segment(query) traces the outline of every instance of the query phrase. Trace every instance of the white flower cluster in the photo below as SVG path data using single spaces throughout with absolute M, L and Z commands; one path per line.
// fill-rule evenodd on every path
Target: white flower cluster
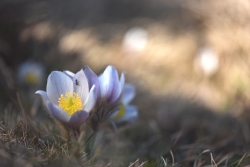
M 130 101 L 135 97 L 135 90 L 132 84 L 125 84 L 125 78 L 123 72 L 119 78 L 117 70 L 112 66 L 108 66 L 102 74 L 98 76 L 87 66 L 75 74 L 69 71 L 53 71 L 49 76 L 47 82 L 46 92 L 41 90 L 36 91 L 42 98 L 45 105 L 52 116 L 66 127 L 74 128 L 78 130 L 83 123 L 88 122 L 94 130 L 98 130 L 100 124 L 105 121 L 109 121 L 115 123 L 128 122 L 137 117 L 137 110 L 135 106 L 129 105 Z

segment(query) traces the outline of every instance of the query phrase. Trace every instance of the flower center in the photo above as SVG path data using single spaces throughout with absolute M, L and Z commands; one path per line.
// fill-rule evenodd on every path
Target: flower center
M 28 74 L 25 74 L 24 78 L 27 83 L 33 84 L 37 83 L 38 78 L 37 77 L 34 73 L 30 72 L 26 73 Z
M 124 116 L 125 114 L 125 109 L 126 109 L 124 105 L 122 105 L 120 109 L 116 115 L 111 119 L 116 120 Z
M 68 113 L 69 115 L 73 115 L 76 112 L 83 109 L 83 107 L 81 99 L 79 95 L 74 92 L 73 93 L 71 92 L 66 92 L 66 94 L 64 95 L 62 94 L 58 100 L 58 106 Z

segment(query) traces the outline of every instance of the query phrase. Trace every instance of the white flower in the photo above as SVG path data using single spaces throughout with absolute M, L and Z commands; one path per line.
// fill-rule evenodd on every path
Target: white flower
M 31 61 L 27 61 L 20 65 L 20 66 L 18 70 L 18 78 L 21 84 L 36 85 L 40 85 L 44 80 L 44 68 L 41 64 Z
M 122 72 L 120 79 L 119 78 L 117 70 L 112 66 L 108 66 L 103 73 L 99 76 L 100 92 L 100 98 L 104 100 L 110 105 L 112 105 L 119 101 L 119 100 L 121 96 L 125 80 L 124 74 Z
M 90 125 L 94 130 L 98 129 L 100 124 L 107 120 L 111 114 L 115 112 L 120 105 L 120 101 L 124 84 L 125 78 L 123 72 L 120 77 L 121 78 L 119 78 L 117 70 L 112 66 L 108 66 L 105 70 L 99 77 L 87 66 L 83 70 L 88 80 L 89 86 L 94 85 L 96 86 L 95 93 L 97 96 L 97 102 L 94 108 L 90 114 L 91 114 L 91 116 L 89 120 Z M 68 73 L 67 71 L 68 75 L 70 75 L 69 71 Z
M 89 88 L 88 80 L 83 70 L 81 70 L 75 74 L 70 72 L 65 72 L 65 73 L 58 71 L 53 71 L 49 76 L 47 81 L 47 85 L 46 92 L 41 90 L 36 91 L 36 94 L 39 94 L 42 98 L 44 103 L 52 116 L 56 119 L 63 123 L 65 123 L 71 126 L 77 127 L 84 123 L 89 116 L 89 113 L 93 108 L 96 103 L 96 94 L 94 93 L 95 85 L 94 85 Z
M 138 27 L 134 27 L 130 29 L 129 29 L 126 33 L 123 39 L 123 49 L 127 51 L 132 51 L 136 52 L 143 51 L 146 46 L 146 45 L 148 41 L 148 34 L 146 30 L 142 28 Z
M 124 86 L 123 93 L 121 101 L 122 101 L 122 106 L 121 104 L 120 110 L 117 111 L 110 116 L 110 120 L 116 123 L 119 123 L 130 122 L 135 119 L 138 115 L 137 108 L 134 106 L 129 104 L 133 99 L 135 96 L 135 89 L 133 85 L 129 84 L 125 84 Z
M 120 80 L 119 78 L 117 70 L 112 66 L 108 66 L 104 71 L 99 77 L 87 66 L 85 66 L 85 67 L 83 70 L 88 82 L 88 84 L 91 88 L 94 84 L 95 86 L 95 92 L 98 101 L 105 101 L 108 105 L 112 105 L 119 101 L 119 100 L 121 96 L 124 84 L 125 78 L 123 72 L 121 75 Z M 72 72 L 68 71 L 65 71 L 63 72 L 72 78 L 74 74 Z
M 210 48 L 209 47 L 205 47 L 201 49 L 200 50 L 197 55 L 196 60 L 196 62 L 195 62 L 198 66 L 203 72 L 206 76 L 211 76 L 217 72 L 219 67 L 219 58 L 217 54 Z

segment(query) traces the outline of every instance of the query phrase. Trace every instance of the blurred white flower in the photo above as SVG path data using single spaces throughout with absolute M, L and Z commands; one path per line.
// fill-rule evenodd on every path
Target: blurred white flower
M 197 55 L 196 54 L 195 63 L 197 65 L 199 69 L 201 69 L 203 73 L 207 76 L 211 76 L 217 72 L 219 67 L 219 58 L 217 54 L 210 48 L 209 47 L 205 47 L 201 49 L 200 49 Z
M 31 61 L 27 61 L 23 63 L 19 66 L 18 73 L 18 79 L 21 84 L 32 85 L 41 85 L 43 83 L 44 79 L 44 68 L 41 64 Z
M 126 32 L 126 33 L 123 39 L 123 49 L 126 51 L 138 52 L 143 51 L 146 46 L 146 45 L 148 41 L 148 34 L 146 30 L 142 28 L 138 27 L 134 27 L 130 29 Z
M 78 130 L 79 126 L 84 123 L 89 116 L 89 113 L 93 108 L 96 103 L 96 95 L 94 91 L 96 85 L 94 85 L 89 88 L 88 81 L 86 76 L 82 70 L 81 70 L 75 74 L 71 72 L 70 77 L 68 74 L 58 71 L 53 71 L 49 76 L 47 81 L 47 85 L 46 92 L 41 90 L 36 91 L 36 94 L 38 94 L 42 97 L 43 101 L 49 112 L 54 118 L 66 126 L 74 127 L 74 130 Z
M 136 106 L 130 105 L 129 104 L 133 99 L 135 96 L 135 89 L 133 85 L 129 84 L 126 83 L 124 86 L 122 98 L 121 99 L 122 103 L 120 109 L 113 113 L 110 117 L 110 121 L 112 121 L 117 124 L 124 123 L 128 123 L 134 120 L 138 115 L 138 114 Z

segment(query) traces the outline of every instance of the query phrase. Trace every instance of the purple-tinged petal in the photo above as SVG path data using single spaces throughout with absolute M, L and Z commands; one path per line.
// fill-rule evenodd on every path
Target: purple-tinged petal
M 131 105 L 127 106 L 126 107 L 126 108 L 124 116 L 123 116 L 118 119 L 114 121 L 116 122 L 129 122 L 135 119 L 138 115 L 137 108 L 135 106 Z
M 120 78 L 119 85 L 120 83 L 119 91 L 118 89 L 116 94 L 117 94 L 116 98 L 115 96 L 113 100 L 116 104 L 117 101 L 120 101 L 122 94 L 125 81 L 125 78 L 124 73 L 122 73 Z
M 125 84 L 123 89 L 122 102 L 124 105 L 128 105 L 132 100 L 135 96 L 135 89 L 133 85 L 131 84 Z
M 101 90 L 101 96 L 102 98 L 106 98 L 107 102 L 111 104 L 115 101 L 116 101 L 119 96 L 121 91 L 119 79 L 117 71 L 113 66 L 108 66 L 105 70 L 104 72 L 99 78 Z
M 65 74 L 65 73 L 57 71 L 53 71 L 48 77 L 47 86 L 46 90 L 49 101 L 53 103 L 54 104 L 58 105 L 58 100 L 62 94 L 65 94 L 67 92 L 73 92 L 73 84 L 72 79 Z
M 93 108 L 95 106 L 97 98 L 95 92 L 94 94 L 95 90 L 95 85 L 93 85 L 90 91 L 87 99 L 84 104 L 84 110 L 89 113 Z
M 80 70 L 80 71 L 76 73 L 73 79 L 74 85 L 74 92 L 75 92 L 80 96 L 83 103 L 85 102 L 88 96 L 89 92 L 89 87 L 87 78 L 84 72 L 82 71 L 84 70 Z
M 118 80 L 118 76 L 117 72 L 115 68 L 111 66 L 108 66 L 103 73 L 99 78 L 101 93 L 101 97 L 104 98 L 108 98 L 112 92 L 115 82 L 115 80 Z
M 98 77 L 88 66 L 85 66 L 85 68 L 83 70 L 88 80 L 89 88 L 91 88 L 94 84 L 95 86 L 95 93 L 98 99 L 102 98 L 100 96 L 100 85 Z
M 125 82 L 125 78 L 124 73 L 122 73 L 120 78 L 120 82 L 121 90 L 122 92 Z
M 116 82 L 116 86 L 114 86 L 109 102 L 111 104 L 117 103 L 119 100 L 120 102 L 120 100 L 122 93 L 123 88 L 125 80 L 125 79 L 123 72 L 120 78 L 120 81 Z
M 50 112 L 52 116 L 62 122 L 68 122 L 70 119 L 70 115 L 66 112 L 56 105 L 52 104 L 54 103 L 48 102 L 47 105 Z
M 72 79 L 73 79 L 73 78 L 75 75 L 73 72 L 66 70 L 62 72 L 64 72 L 64 73 Z
M 48 109 L 47 103 L 49 100 L 46 92 L 41 90 L 39 90 L 35 92 L 35 94 L 40 95 L 43 101 L 43 102 L 47 109 Z
M 79 126 L 86 121 L 86 120 L 89 116 L 88 112 L 87 112 L 83 110 L 79 111 L 77 111 L 77 112 L 73 114 L 68 122 L 69 124 L 75 126 Z

